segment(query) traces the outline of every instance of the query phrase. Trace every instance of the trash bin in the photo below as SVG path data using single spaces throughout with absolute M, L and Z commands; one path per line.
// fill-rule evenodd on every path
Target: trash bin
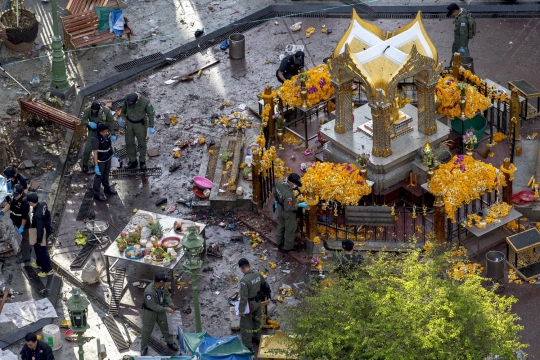
M 474 75 L 474 62 L 472 57 L 466 56 L 462 56 L 462 65 L 465 69 L 466 70 L 470 70 Z
M 232 59 L 241 59 L 245 57 L 245 37 L 243 34 L 235 33 L 236 34 L 231 34 L 229 37 L 229 57 Z
M 504 266 L 505 256 L 502 252 L 496 251 L 489 251 L 486 255 L 486 277 L 491 279 L 495 281 L 503 277 L 504 275 Z
M 473 128 L 478 141 L 474 148 L 478 147 L 483 137 L 485 130 L 487 126 L 487 121 L 485 117 L 477 113 L 473 118 L 463 121 L 457 118 L 451 122 L 451 127 L 454 131 L 460 135 L 464 135 L 469 129 Z

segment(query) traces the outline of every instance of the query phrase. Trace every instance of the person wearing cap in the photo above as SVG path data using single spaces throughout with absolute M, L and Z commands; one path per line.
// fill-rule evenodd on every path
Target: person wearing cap
M 88 130 L 88 135 L 86 141 L 82 159 L 82 164 L 81 168 L 82 172 L 87 173 L 88 171 L 88 164 L 92 147 L 91 141 L 96 136 L 97 124 L 102 123 L 107 124 L 112 141 L 116 141 L 116 138 L 114 130 L 114 118 L 111 110 L 107 107 L 103 106 L 97 102 L 93 102 L 90 107 L 85 110 L 81 119 L 81 123 L 87 126 Z
M 36 242 L 34 245 L 34 252 L 37 260 L 30 265 L 35 268 L 41 268 L 41 272 L 37 273 L 39 277 L 45 277 L 54 273 L 51 263 L 47 245 L 47 241 L 52 231 L 51 217 L 50 212 L 45 202 L 40 202 L 37 193 L 33 192 L 27 195 L 27 200 L 29 204 L 33 209 L 32 218 L 30 228 L 35 228 L 37 233 Z M 42 240 L 45 234 L 45 245 L 42 244 Z
M 292 251 L 299 249 L 294 243 L 297 225 L 296 219 L 296 215 L 298 208 L 305 208 L 309 205 L 305 202 L 297 204 L 295 199 L 294 190 L 302 186 L 299 175 L 295 173 L 291 173 L 283 182 L 276 182 L 273 192 L 275 200 L 274 205 L 278 214 L 278 226 L 276 234 L 276 242 L 279 250 L 282 248 L 285 253 Z
M 460 53 L 463 56 L 469 56 L 469 52 L 468 43 L 469 42 L 468 11 L 459 7 L 456 3 L 451 3 L 447 8 L 447 17 L 454 16 L 454 40 L 452 46 L 452 61 L 453 59 L 453 54 L 460 51 L 461 48 L 465 51 Z
M 29 243 L 29 236 L 28 231 L 30 224 L 29 214 L 30 212 L 30 206 L 24 196 L 23 198 L 24 188 L 19 184 L 14 186 L 11 199 L 7 205 L 0 211 L 0 218 L 2 218 L 7 211 L 10 211 L 10 217 L 18 233 L 22 235 L 22 240 L 20 245 L 21 249 L 21 259 L 16 260 L 16 263 L 23 263 L 31 260 L 31 249 Z
M 26 179 L 18 172 L 17 168 L 11 167 L 13 166 L 8 166 L 4 171 L 4 175 L 5 175 L 8 181 L 8 192 L 12 192 L 14 187 L 16 184 L 20 184 L 23 188 L 25 196 L 28 192 L 28 187 Z
M 174 306 L 168 290 L 165 287 L 165 283 L 171 280 L 162 273 L 155 274 L 155 280 L 145 288 L 143 298 L 143 307 L 144 311 L 143 318 L 143 324 L 141 338 L 141 356 L 145 356 L 148 351 L 148 343 L 156 321 L 169 348 L 175 351 L 180 350 L 174 342 L 173 336 L 169 333 L 166 313 L 172 314 L 174 311 Z
M 105 193 L 114 195 L 118 192 L 110 186 L 109 177 L 111 166 L 111 160 L 114 154 L 112 147 L 112 140 L 109 134 L 109 130 L 106 124 L 100 123 L 97 127 L 97 132 L 91 143 L 93 151 L 94 170 L 95 172 L 93 188 L 93 194 L 95 199 L 102 201 L 106 201 L 107 199 L 105 195 L 101 194 L 101 185 L 103 184 Z
M 127 153 L 129 161 L 127 168 L 132 169 L 137 167 L 137 152 L 135 142 L 135 137 L 139 146 L 139 165 L 141 170 L 146 170 L 146 126 L 148 125 L 150 134 L 155 134 L 154 123 L 154 108 L 149 99 L 137 93 L 132 93 L 127 95 L 124 101 L 120 116 L 127 119 L 125 138 Z M 123 124 L 123 118 L 119 118 L 119 125 L 121 119 Z M 144 120 L 148 118 L 148 123 Z
M 238 262 L 238 266 L 244 275 L 240 281 L 240 289 L 239 294 L 240 298 L 239 303 L 240 330 L 242 343 L 251 351 L 254 352 L 253 343 L 260 344 L 261 328 L 261 303 L 258 294 L 265 279 L 258 271 L 251 269 L 249 261 L 242 257 Z
M 276 76 L 279 82 L 282 83 L 286 80 L 288 80 L 302 72 L 304 67 L 304 52 L 298 50 L 295 54 L 284 57 L 281 62 L 280 66 L 276 72 Z

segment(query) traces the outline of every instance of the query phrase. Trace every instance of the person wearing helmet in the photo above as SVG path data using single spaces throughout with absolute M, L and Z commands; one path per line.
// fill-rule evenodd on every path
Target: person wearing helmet
M 0 212 L 0 219 L 8 211 L 10 211 L 10 217 L 14 226 L 15 226 L 17 232 L 22 235 L 22 241 L 20 245 L 21 249 L 22 257 L 15 262 L 20 264 L 31 260 L 31 249 L 29 243 L 28 231 L 30 224 L 29 218 L 30 208 L 26 198 L 23 196 L 24 190 L 20 184 L 16 184 L 13 189 L 11 200 Z
M 50 212 L 45 202 L 40 202 L 37 193 L 33 192 L 28 194 L 27 199 L 28 203 L 33 209 L 33 213 L 30 228 L 35 228 L 37 233 L 36 242 L 33 246 L 36 258 L 36 261 L 31 264 L 33 268 L 41 268 L 42 271 L 38 273 L 38 277 L 45 277 L 54 273 L 51 263 L 47 245 L 47 240 L 52 232 L 51 217 Z M 43 243 L 43 239 L 45 234 L 45 240 Z
M 13 188 L 16 184 L 20 184 L 23 188 L 25 196 L 28 192 L 28 187 L 26 179 L 19 173 L 17 169 L 11 166 L 9 166 L 4 170 L 4 174 L 9 181 L 8 182 L 8 192 L 12 192 Z

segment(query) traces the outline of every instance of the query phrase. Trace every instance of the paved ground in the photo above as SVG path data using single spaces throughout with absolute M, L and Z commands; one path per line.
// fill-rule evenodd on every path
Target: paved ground
M 319 64 L 335 45 L 348 24 L 346 19 L 299 18 L 275 19 L 279 23 L 268 22 L 246 33 L 246 60 L 231 61 L 217 46 L 166 68 L 131 84 L 117 88 L 100 100 L 118 100 L 133 90 L 148 92 L 161 117 L 156 122 L 157 134 L 149 139 L 149 147 L 157 149 L 161 156 L 149 160 L 149 166 L 161 165 L 164 174 L 143 184 L 139 179 L 116 180 L 119 196 L 94 206 L 97 219 L 110 221 L 109 234 L 113 239 L 129 219 L 133 208 L 160 211 L 153 203 L 164 197 L 177 206 L 174 216 L 208 222 L 207 242 L 218 242 L 224 251 L 224 259 L 206 258 L 203 267 L 213 267 L 200 282 L 203 328 L 216 337 L 231 334 L 228 324 L 227 297 L 236 291 L 237 283 L 231 280 L 233 275 L 240 276 L 235 264 L 239 257 L 246 256 L 259 268 L 268 267 L 268 261 L 279 263 L 278 269 L 271 271 L 270 277 L 274 290 L 283 283 L 290 284 L 306 281 L 307 268 L 286 257 L 275 254 L 269 242 L 252 251 L 247 242 L 233 243 L 230 238 L 247 229 L 231 214 L 217 216 L 204 213 L 197 215 L 175 202 L 190 195 L 190 178 L 198 173 L 201 157 L 207 151 L 205 146 L 193 147 L 183 155 L 183 168 L 170 174 L 167 170 L 173 162 L 170 152 L 175 141 L 203 136 L 218 141 L 226 130 L 211 126 L 211 115 L 229 113 L 243 104 L 256 108 L 254 94 L 260 92 L 265 84 L 277 85 L 274 75 L 280 54 L 286 45 L 292 43 L 306 45 L 308 67 Z M 126 13 L 136 34 L 137 45 L 134 50 L 121 45 L 92 48 L 68 57 L 70 76 L 81 87 L 98 82 L 117 73 L 111 66 L 145 55 L 170 48 L 192 39 L 194 30 L 204 26 L 208 31 L 222 26 L 254 10 L 252 2 L 226 1 L 125 2 Z M 73 155 L 66 157 L 66 146 L 58 141 L 63 135 L 59 129 L 18 127 L 11 126 L 12 118 L 3 119 L 2 136 L 8 139 L 19 139 L 11 147 L 19 160 L 25 160 L 27 155 L 40 164 L 29 177 L 38 178 L 43 199 L 57 186 L 69 186 L 67 198 L 58 202 L 65 206 L 53 255 L 64 270 L 69 271 L 70 258 L 79 250 L 73 243 L 75 231 L 84 225 L 75 221 L 82 199 L 93 177 L 81 174 Z M 540 21 L 536 19 L 478 19 L 479 34 L 471 45 L 477 74 L 505 85 L 510 80 L 524 78 L 539 88 L 540 82 L 529 70 L 535 68 L 540 41 L 536 34 Z M 18 62 L 5 68 L 26 84 L 33 76 L 40 76 L 43 85 L 35 90 L 36 94 L 43 93 L 49 80 L 48 61 L 45 54 L 51 31 L 45 26 L 35 50 L 25 55 L 9 53 L 3 48 L 0 58 Z M 524 341 L 531 343 L 529 355 L 540 357 L 540 348 L 535 341 L 537 316 L 533 311 L 537 285 L 511 285 L 505 290 L 521 299 L 515 307 L 525 326 Z M 142 292 L 131 284 L 135 281 L 148 281 L 152 275 L 146 268 L 130 269 L 122 301 L 121 314 L 136 324 L 140 324 L 140 304 Z M 449 58 L 451 45 L 450 20 L 425 20 L 426 28 L 439 50 L 441 61 Z M 93 302 L 90 336 L 99 336 L 106 342 L 110 358 L 120 357 L 100 322 L 104 312 L 99 302 Z M 214 59 L 222 61 L 191 82 L 172 86 L 163 83 L 171 77 L 193 69 Z M 191 291 L 185 289 L 176 293 L 175 302 L 183 312 L 183 324 L 188 331 L 194 331 Z M 287 28 L 296 21 L 303 21 L 304 27 L 325 25 L 333 29 L 332 35 L 317 34 L 308 40 Z M 17 88 L 2 78 L 5 100 L 0 105 L 0 113 L 4 114 L 8 107 L 16 107 Z M 474 240 L 468 245 L 473 251 L 481 250 L 476 259 L 484 259 L 484 252 L 509 234 L 499 232 L 479 245 Z M 102 276 L 102 282 L 89 289 L 88 295 L 108 301 L 108 291 Z M 123 354 L 138 352 L 137 333 L 126 325 L 123 336 L 133 342 L 132 350 Z M 45 25 L 50 5 L 30 1 L 27 5 L 43 16 Z M 394 29 L 409 22 L 405 20 L 376 20 L 377 25 L 387 29 Z M 532 150 L 516 160 L 523 163 L 517 167 L 524 173 L 534 158 Z M 74 345 L 66 343 L 61 351 L 62 359 L 74 358 Z M 166 126 L 163 120 L 168 113 L 177 116 L 181 122 L 175 127 Z M 503 143 L 495 149 L 496 160 L 502 161 L 505 151 Z M 260 231 L 272 239 L 272 227 L 267 224 L 261 227 L 259 222 Z M 97 252 L 90 262 L 102 267 L 104 262 Z M 68 171 L 65 179 L 61 179 L 61 164 L 67 160 Z M 220 221 L 233 224 L 235 230 L 225 230 L 219 226 Z M 287 165 L 299 172 L 300 161 L 287 161 Z M 538 129 L 537 120 L 526 124 L 528 132 Z M 258 132 L 256 128 L 246 133 L 247 143 Z M 427 2 L 400 2 L 387 0 L 387 4 L 418 4 Z M 7 271 L 16 273 L 17 269 L 9 260 Z M 53 170 L 43 170 L 47 161 L 55 165 Z M 531 176 L 525 175 L 515 181 L 517 186 Z M 280 305 L 271 305 L 271 309 L 278 317 Z M 262 262 L 259 257 L 265 250 L 268 258 Z M 64 306 L 60 300 L 56 308 L 61 312 Z M 88 353 L 96 346 L 91 343 L 87 345 Z M 257 2 L 260 7 L 275 2 Z M 231 102 L 231 107 L 222 107 L 223 102 Z M 67 290 L 72 286 L 67 283 L 61 291 Z M 291 270 L 290 276 L 281 270 Z M 21 348 L 19 343 L 11 349 Z

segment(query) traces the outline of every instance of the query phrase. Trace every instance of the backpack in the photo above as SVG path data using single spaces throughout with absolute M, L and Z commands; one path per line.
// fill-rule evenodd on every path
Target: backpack
M 264 301 L 268 299 L 271 299 L 271 289 L 267 281 L 265 279 L 264 281 L 261 285 L 259 292 L 257 294 L 259 301 Z
M 467 12 L 467 16 L 468 32 L 468 39 L 473 39 L 476 34 L 476 22 L 474 18 L 470 12 Z

